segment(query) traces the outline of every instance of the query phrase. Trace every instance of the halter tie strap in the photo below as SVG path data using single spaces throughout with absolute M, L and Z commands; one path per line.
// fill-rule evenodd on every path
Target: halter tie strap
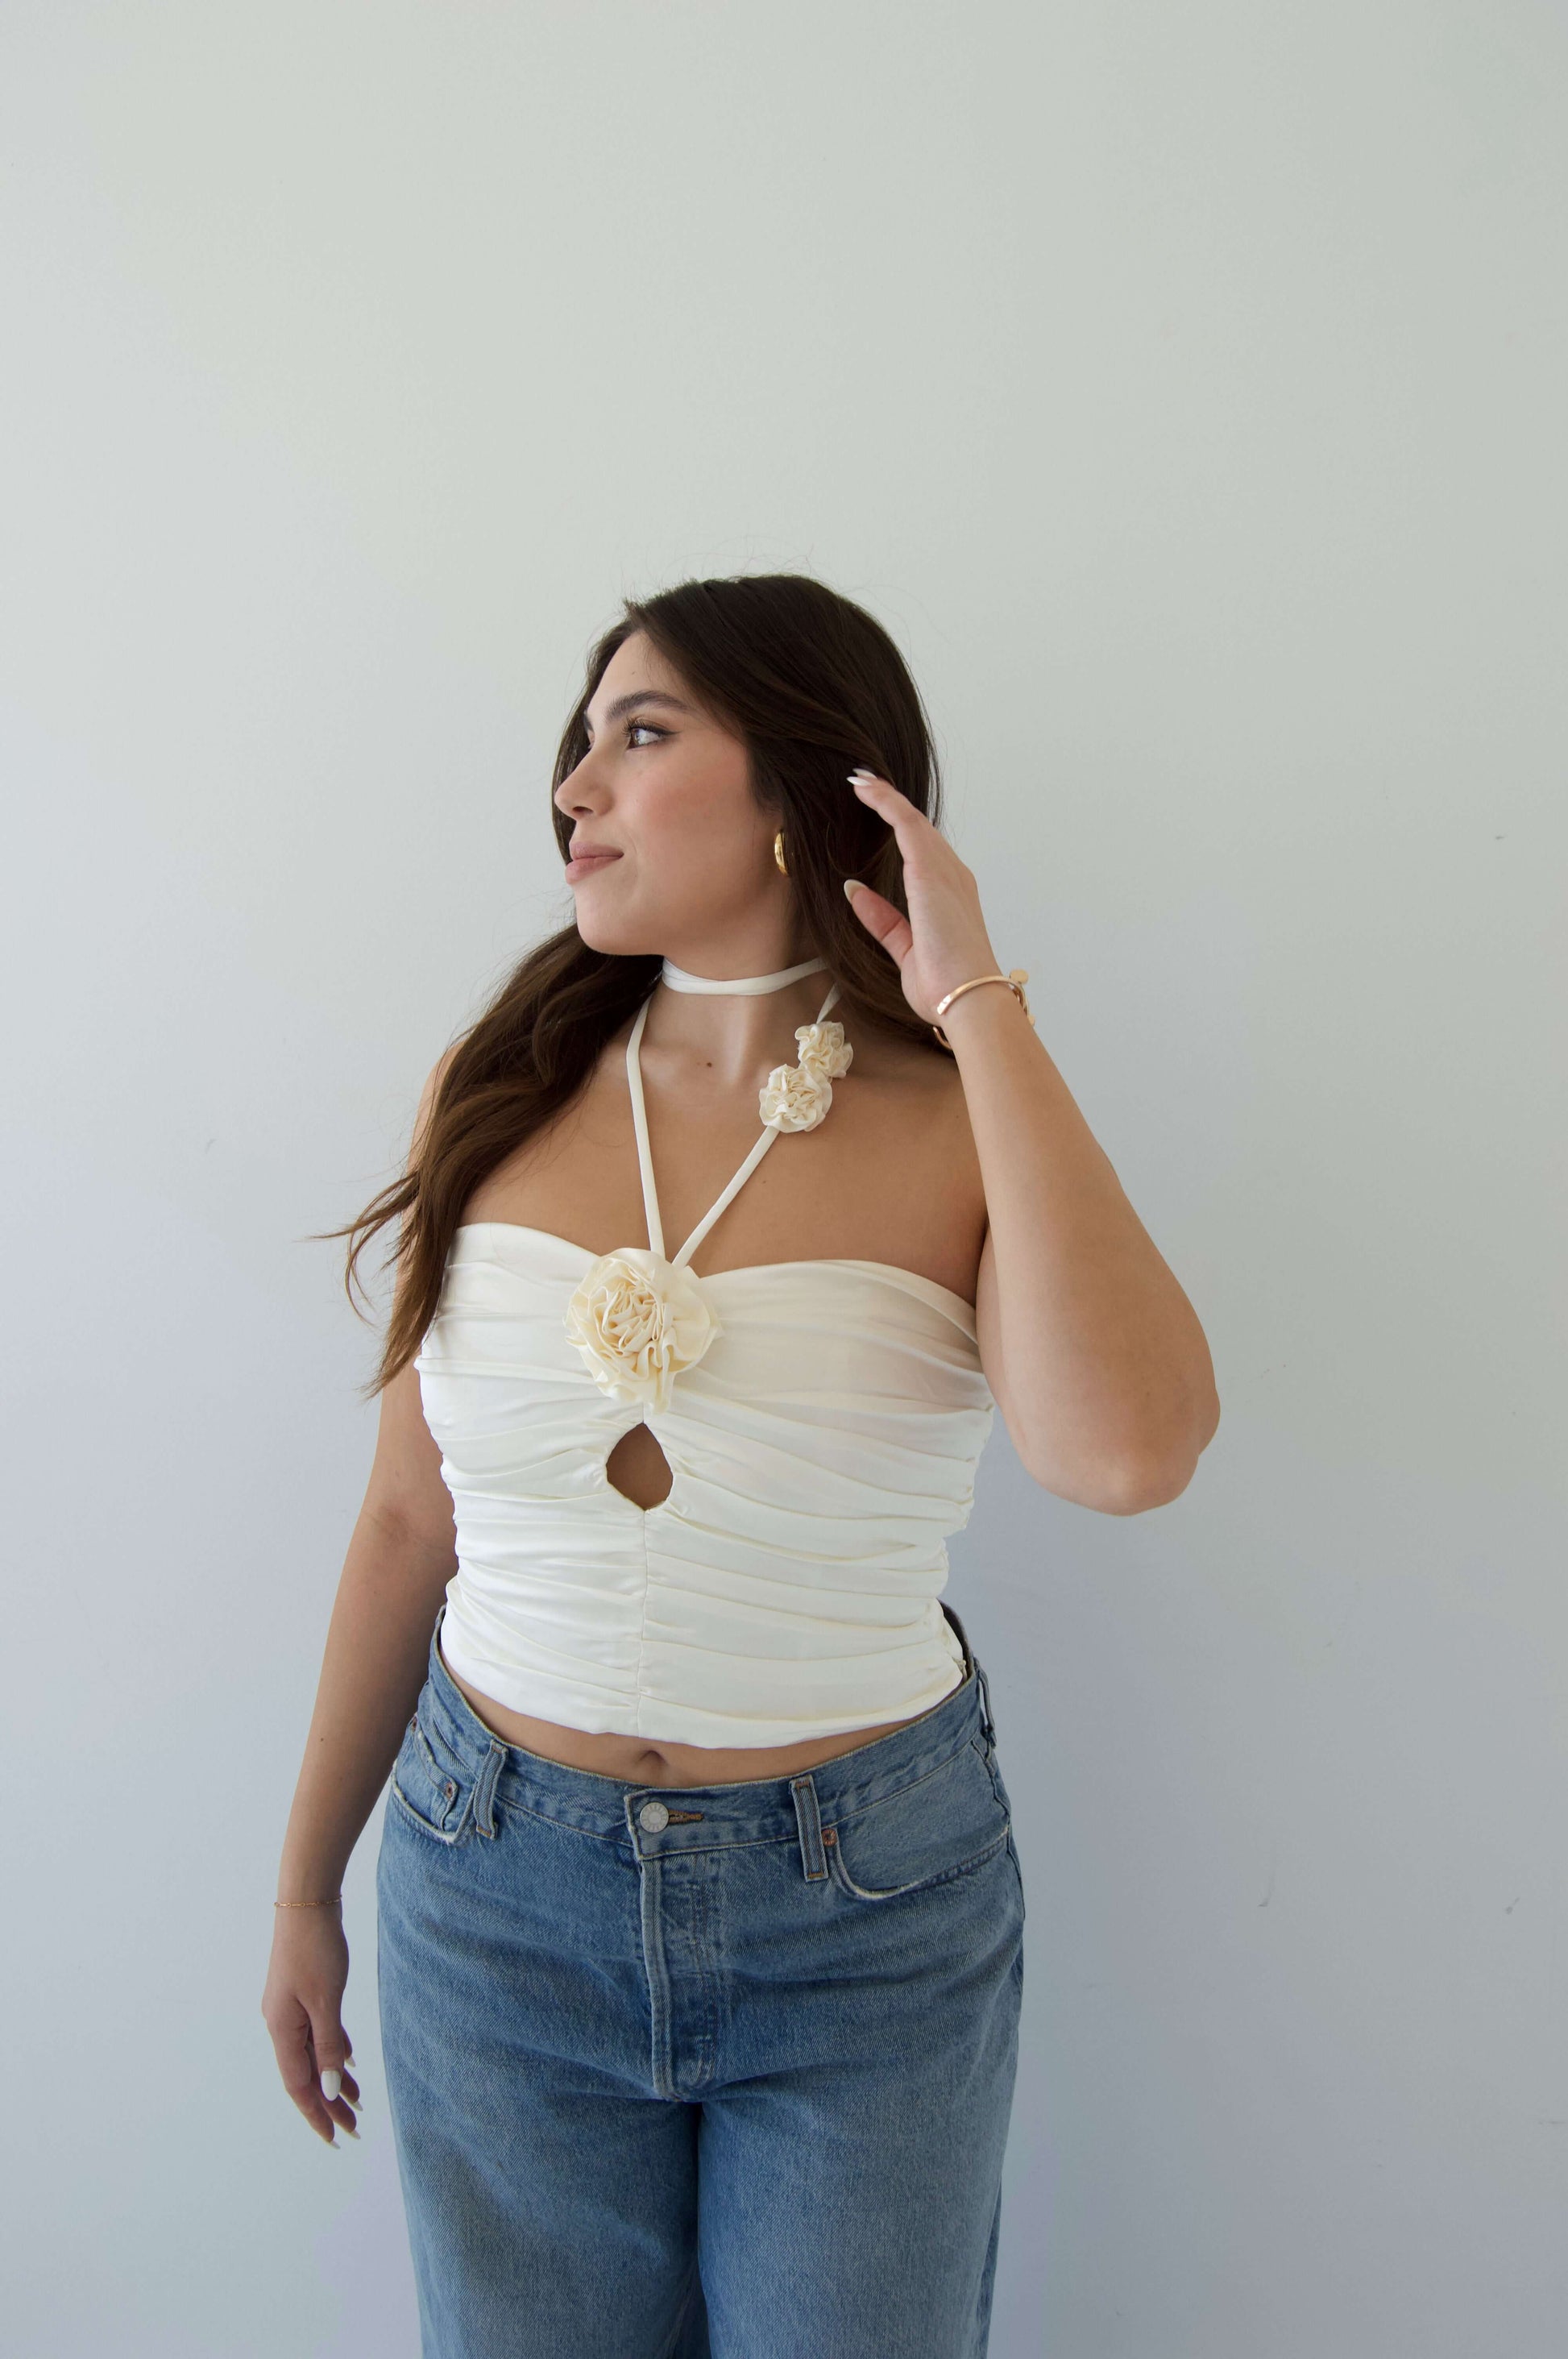
M 683 969 L 666 958 L 663 964 L 661 979 L 670 989 L 685 992 L 730 995 L 753 995 L 779 989 L 811 973 L 827 970 L 827 960 L 819 956 L 768 974 L 726 979 L 704 978 Z
M 640 1066 L 640 1046 L 652 996 L 643 1002 L 627 1043 L 626 1062 L 650 1250 L 662 1258 L 665 1257 L 663 1229 L 654 1180 L 647 1119 Z M 672 1266 L 687 1266 L 694 1252 L 780 1135 L 778 1127 L 770 1123 L 719 1198 L 673 1257 Z M 819 958 L 773 976 L 715 982 L 695 977 L 675 986 L 716 991 L 759 991 L 825 968 L 827 962 Z M 815 1020 L 819 1025 L 841 995 L 837 983 L 830 989 Z

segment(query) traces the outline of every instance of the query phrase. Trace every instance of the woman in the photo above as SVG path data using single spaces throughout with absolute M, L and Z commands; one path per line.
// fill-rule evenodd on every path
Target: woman
M 554 804 L 576 922 L 530 954 L 426 1083 L 407 1169 L 347 1231 L 356 1244 L 402 1215 L 375 1460 L 330 1623 L 318 1701 L 283 1855 L 265 2014 L 287 2088 L 319 2135 L 356 2134 L 338 1893 L 351 1851 L 391 1772 L 378 1868 L 381 2034 L 427 2359 L 668 2359 L 715 2351 L 751 2359 L 967 2359 L 986 2350 L 1022 1989 L 1023 1896 L 984 1673 L 939 1594 L 994 1408 L 1043 1487 L 1105 1513 L 1136 1513 L 1183 1490 L 1219 1415 L 1204 1334 L 1033 1030 L 1019 973 L 1001 973 L 971 874 L 938 831 L 938 771 L 918 694 L 892 642 L 866 612 L 807 578 L 694 581 L 627 608 L 598 646 L 556 762 Z

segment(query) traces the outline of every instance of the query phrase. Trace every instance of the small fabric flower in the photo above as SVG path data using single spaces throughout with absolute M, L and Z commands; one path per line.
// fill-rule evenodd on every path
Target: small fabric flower
M 760 1113 L 763 1125 L 789 1132 L 810 1130 L 824 1119 L 832 1103 L 831 1080 L 842 1077 L 849 1069 L 853 1054 L 839 1023 L 830 1020 L 797 1027 L 795 1036 L 801 1050 L 798 1065 L 774 1067 L 759 1098 Z
M 675 1376 L 700 1361 L 715 1336 L 722 1332 L 695 1274 L 644 1248 L 625 1247 L 598 1257 L 585 1274 L 568 1304 L 565 1325 L 599 1388 L 613 1400 L 662 1409 L 667 1407 Z

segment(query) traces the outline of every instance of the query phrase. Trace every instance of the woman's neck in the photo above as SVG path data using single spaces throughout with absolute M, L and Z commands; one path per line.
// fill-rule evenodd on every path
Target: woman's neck
M 795 1027 L 814 1022 L 834 980 L 824 960 L 809 952 L 780 967 L 718 975 L 706 972 L 708 962 L 699 959 L 692 969 L 667 958 L 653 994 L 642 1047 L 654 1058 L 699 1068 L 704 1082 L 739 1090 L 760 1084 L 775 1064 L 794 1064 L 798 1053 Z M 677 980 L 671 982 L 666 970 L 674 966 Z
M 816 955 L 776 971 L 751 975 L 713 977 L 693 973 L 665 957 L 660 979 L 668 988 L 690 995 L 730 996 L 752 996 L 773 993 L 810 975 L 827 972 L 827 960 Z

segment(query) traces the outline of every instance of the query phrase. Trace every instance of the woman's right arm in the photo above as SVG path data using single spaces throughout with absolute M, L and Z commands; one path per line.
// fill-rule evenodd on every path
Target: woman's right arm
M 351 1853 L 386 1783 L 425 1680 L 431 1631 L 457 1560 L 452 1501 L 440 1474 L 440 1451 L 424 1419 L 416 1370 L 409 1364 L 383 1389 L 377 1442 L 366 1495 L 351 1539 L 329 1625 L 318 1691 L 280 1860 L 278 1899 L 322 1901 L 340 1892 Z M 285 2086 L 312 2127 L 331 2145 L 335 2122 L 355 2136 L 351 2097 L 359 2096 L 341 2015 L 349 1954 L 338 1908 L 276 1908 L 271 1959 L 262 2005 Z M 426 1083 L 414 1135 L 420 1137 L 441 1068 Z M 320 2076 L 338 2073 L 342 2093 L 327 2094 Z

